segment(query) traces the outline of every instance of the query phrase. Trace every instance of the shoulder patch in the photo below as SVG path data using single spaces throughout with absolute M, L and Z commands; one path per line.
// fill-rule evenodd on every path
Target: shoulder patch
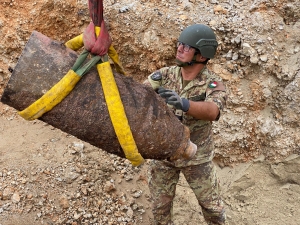
M 217 82 L 215 81 L 211 83 L 207 86 L 210 88 L 216 88 L 217 86 Z
M 225 87 L 223 83 L 222 82 L 214 81 L 212 82 L 208 85 L 208 88 L 212 90 L 213 91 L 225 91 Z
M 158 72 L 154 72 L 151 76 L 151 79 L 155 81 L 158 81 L 162 79 L 162 74 L 161 73 L 157 71 Z

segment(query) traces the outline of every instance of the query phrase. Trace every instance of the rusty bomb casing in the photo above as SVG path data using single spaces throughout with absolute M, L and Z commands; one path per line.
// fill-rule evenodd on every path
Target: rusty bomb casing
M 176 117 L 164 102 L 151 88 L 137 82 L 131 78 L 114 72 L 115 78 L 120 94 L 131 130 L 140 154 L 146 159 L 189 159 L 195 154 L 195 145 L 190 142 L 189 137 L 189 130 Z M 67 97 L 50 111 L 46 113 L 39 119 L 61 130 L 95 146 L 100 148 L 105 151 L 125 158 L 125 156 L 119 143 L 110 119 L 99 76 L 96 69 L 92 68 L 88 73 L 84 75 Z M 20 111 L 27 107 L 38 99 L 64 76 L 71 68 L 78 57 L 77 53 L 72 50 L 65 47 L 63 43 L 52 40 L 35 30 L 31 35 L 16 65 L 0 101 Z

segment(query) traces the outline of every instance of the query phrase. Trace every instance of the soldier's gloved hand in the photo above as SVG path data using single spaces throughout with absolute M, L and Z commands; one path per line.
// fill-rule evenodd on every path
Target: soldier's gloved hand
M 162 93 L 170 91 L 171 90 L 168 90 L 160 86 L 161 87 L 159 87 L 155 90 L 157 94 L 158 93 L 162 98 L 166 99 L 166 97 L 164 97 L 160 94 Z
M 185 98 L 182 98 L 174 91 L 162 88 L 159 88 L 158 90 L 158 94 L 162 97 L 166 99 L 166 101 L 169 105 L 173 105 L 176 109 L 183 110 L 181 111 L 186 112 L 189 110 L 190 106 L 189 100 Z
M 156 91 L 160 96 L 160 97 L 164 98 L 167 103 L 167 98 L 171 96 L 167 93 L 172 91 L 167 89 L 166 89 L 160 86 Z

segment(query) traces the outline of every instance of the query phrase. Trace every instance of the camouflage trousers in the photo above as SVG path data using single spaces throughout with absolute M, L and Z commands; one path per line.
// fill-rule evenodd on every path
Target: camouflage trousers
M 213 163 L 209 162 L 201 164 L 178 168 L 173 166 L 173 164 L 163 161 L 152 160 L 148 172 L 148 179 L 149 187 L 153 203 L 153 210 L 154 220 L 156 225 L 172 225 L 172 212 L 173 200 L 175 196 L 176 186 L 179 179 L 180 172 L 182 172 L 194 193 L 202 210 L 203 216 L 208 224 L 217 224 L 221 225 L 225 224 L 226 217 L 223 202 L 221 199 L 219 191 L 219 183 L 216 174 L 216 169 Z

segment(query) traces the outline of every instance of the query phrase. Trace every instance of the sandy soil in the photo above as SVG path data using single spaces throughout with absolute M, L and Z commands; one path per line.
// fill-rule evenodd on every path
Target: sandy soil
M 59 173 L 60 166 L 75 162 L 74 152 L 70 152 L 70 146 L 80 142 L 85 146 L 81 154 L 87 159 L 96 161 L 100 164 L 111 163 L 121 160 L 123 162 L 127 160 L 113 158 L 101 150 L 89 145 L 40 121 L 27 122 L 18 115 L 13 108 L 0 104 L 0 193 L 2 198 L 0 202 L 0 225 L 43 224 L 69 224 L 64 220 L 59 220 L 61 215 L 70 213 L 70 209 L 62 207 L 61 195 L 71 196 L 76 189 L 82 188 L 82 184 L 78 180 L 57 184 L 57 176 L 37 176 L 38 174 Z M 280 225 L 284 224 L 295 225 L 300 223 L 298 215 L 300 211 L 299 207 L 300 191 L 299 182 L 300 158 L 296 155 L 291 155 L 287 160 L 272 165 L 261 158 L 254 162 L 221 168 L 218 171 L 230 224 L 241 224 Z M 116 181 L 113 195 L 130 195 L 137 190 L 142 193 L 135 201 L 134 215 L 128 224 L 151 224 L 152 217 L 146 178 L 147 162 L 138 169 L 131 170 L 126 176 L 118 171 L 118 166 L 107 171 L 108 178 Z M 200 209 L 192 192 L 182 176 L 178 185 L 174 208 L 174 220 L 176 225 L 186 224 L 188 225 L 205 224 Z M 45 202 L 39 207 L 37 206 L 44 198 L 54 202 L 52 207 L 57 208 L 50 213 L 45 213 L 48 206 Z M 87 212 L 89 205 L 81 206 L 77 203 L 73 203 L 72 208 L 84 207 Z M 10 197 L 6 192 L 7 186 L 12 188 Z M 73 224 L 86 224 L 73 219 Z M 105 196 L 105 191 L 97 193 Z M 35 200 L 29 201 L 31 194 Z M 90 196 L 96 198 L 97 194 Z

